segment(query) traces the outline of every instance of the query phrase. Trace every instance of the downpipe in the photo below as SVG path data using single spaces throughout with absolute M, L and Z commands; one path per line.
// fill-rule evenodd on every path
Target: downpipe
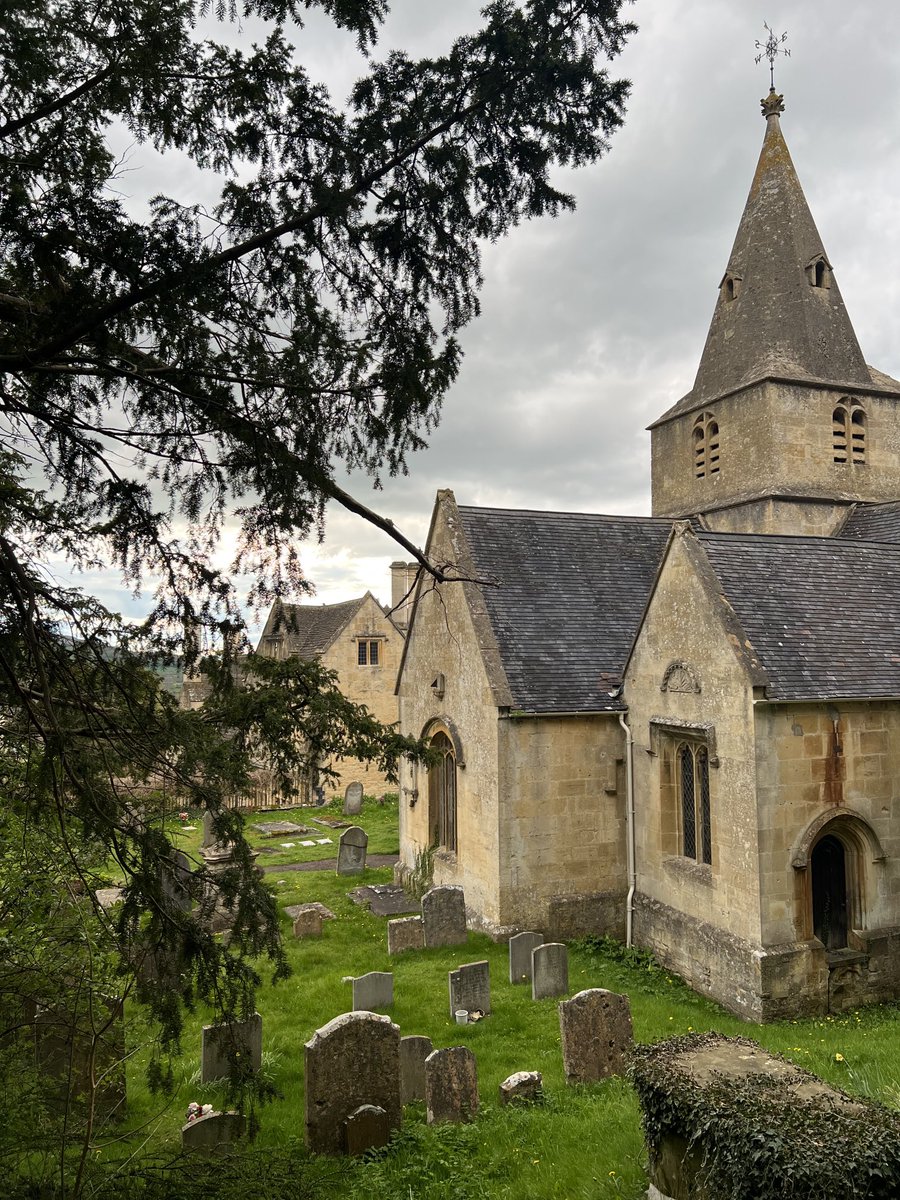
M 631 730 L 625 718 L 625 712 L 619 714 L 619 722 L 625 734 L 626 742 L 625 774 L 626 786 L 626 842 L 628 890 L 626 900 L 626 946 L 631 948 L 633 941 L 633 924 L 634 898 L 636 887 L 636 868 L 633 771 L 633 747 L 634 741 Z

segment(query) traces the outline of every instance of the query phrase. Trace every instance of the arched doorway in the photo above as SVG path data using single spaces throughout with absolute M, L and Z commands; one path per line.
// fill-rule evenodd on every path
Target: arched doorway
M 827 950 L 843 949 L 848 943 L 848 904 L 846 851 L 843 842 L 831 834 L 822 837 L 814 846 L 810 857 L 813 919 L 813 932 Z

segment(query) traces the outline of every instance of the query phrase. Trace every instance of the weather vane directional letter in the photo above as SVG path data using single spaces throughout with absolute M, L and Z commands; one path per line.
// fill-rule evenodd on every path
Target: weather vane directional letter
M 775 35 L 774 31 L 764 21 L 764 27 L 769 33 L 768 40 L 764 43 L 757 40 L 755 46 L 761 53 L 754 58 L 758 65 L 764 57 L 768 59 L 770 66 L 770 87 L 774 92 L 774 64 L 777 53 L 782 53 L 788 58 L 792 52 L 783 46 L 787 36 L 786 32 L 779 37 Z

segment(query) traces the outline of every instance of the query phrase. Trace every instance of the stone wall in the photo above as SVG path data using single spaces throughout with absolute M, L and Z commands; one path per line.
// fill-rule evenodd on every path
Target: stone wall
M 654 515 L 682 515 L 713 510 L 727 504 L 767 496 L 795 496 L 802 499 L 883 501 L 895 499 L 900 491 L 900 416 L 896 396 L 850 389 L 767 381 L 747 387 L 703 407 L 714 414 L 719 426 L 719 472 L 695 479 L 692 432 L 699 409 L 652 429 L 652 490 Z M 839 401 L 847 395 L 861 400 L 867 413 L 866 465 L 833 462 L 832 412 Z M 817 513 L 812 529 L 805 523 L 813 514 L 813 508 L 788 506 L 766 512 L 768 522 L 777 517 L 781 522 L 776 529 L 745 523 L 753 514 L 748 507 L 740 527 L 746 532 L 825 533 L 828 514 Z

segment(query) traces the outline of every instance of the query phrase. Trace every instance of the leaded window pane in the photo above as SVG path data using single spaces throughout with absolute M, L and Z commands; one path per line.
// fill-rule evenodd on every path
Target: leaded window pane
M 694 771 L 693 755 L 689 747 L 683 745 L 679 748 L 678 757 L 681 797 L 683 837 L 683 852 L 685 856 L 696 858 L 696 825 Z
M 712 863 L 711 844 L 711 825 L 708 751 L 704 746 L 697 750 L 697 771 L 700 805 L 700 811 L 699 815 L 701 830 L 702 861 L 708 864 Z

